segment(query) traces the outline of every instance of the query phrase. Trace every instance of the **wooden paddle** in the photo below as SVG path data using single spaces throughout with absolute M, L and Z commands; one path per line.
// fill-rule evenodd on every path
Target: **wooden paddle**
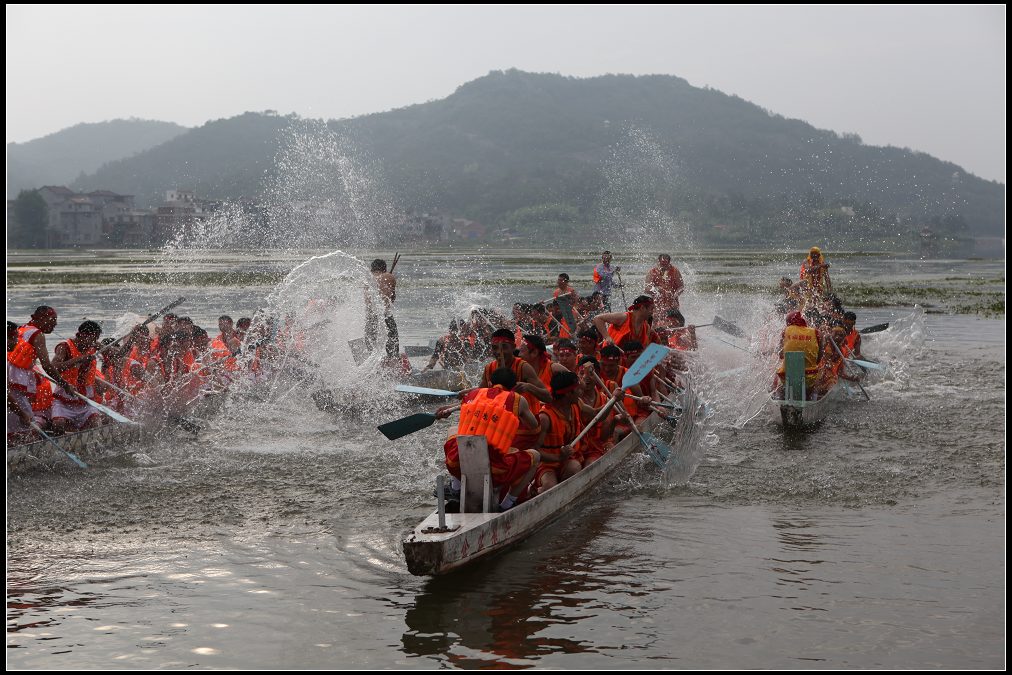
M 126 417 L 115 411 L 90 399 L 79 392 L 75 391 L 75 396 L 91 407 L 101 412 L 115 421 L 126 424 L 140 425 L 139 423 Z M 35 372 L 46 378 L 53 384 L 57 384 L 55 380 L 43 371 L 40 367 L 36 367 Z
M 577 328 L 577 321 L 572 302 L 572 298 L 567 294 L 560 294 L 556 300 L 563 316 L 569 325 L 571 332 L 575 332 Z M 550 312 L 548 316 L 552 316 Z M 561 323 L 560 325 L 560 333 L 561 331 Z
M 368 357 L 369 351 L 366 340 L 363 336 L 362 338 L 357 338 L 347 341 L 356 365 L 361 365 Z
M 623 308 L 627 307 L 626 298 L 624 292 L 624 284 L 620 274 L 616 269 L 615 273 L 617 277 L 619 282 L 618 287 L 620 290 L 621 295 L 623 304 Z
M 628 369 L 623 378 L 622 384 L 622 388 L 626 389 L 637 385 L 658 365 L 663 361 L 672 350 L 671 349 L 655 343 L 651 343 L 646 348 L 632 365 Z
M 723 319 L 719 316 L 715 316 L 712 323 L 713 326 L 722 331 L 739 338 L 745 338 L 749 336 L 745 331 L 736 325 Z
M 848 361 L 834 340 L 831 338 L 829 340 L 832 344 L 837 353 L 843 361 Z M 864 388 L 859 381 L 855 380 L 855 384 L 859 387 L 865 397 L 867 401 L 870 401 L 870 397 Z
M 848 362 L 868 370 L 874 370 L 885 371 L 887 366 L 875 362 L 864 360 L 846 358 Z
M 378 430 L 389 440 L 394 440 L 429 427 L 438 419 L 435 413 L 417 413 L 404 418 L 399 419 L 377 426 Z
M 44 441 L 48 443 L 58 450 L 63 453 L 78 466 L 83 469 L 87 469 L 88 465 L 84 462 L 75 454 L 61 447 L 33 421 L 29 422 L 29 424 L 32 429 L 42 437 Z
M 651 434 L 640 432 L 633 419 L 623 405 L 618 408 L 620 413 L 629 424 L 638 437 L 646 452 L 660 468 L 664 468 L 665 461 L 672 451 L 668 445 Z M 595 370 L 591 371 L 599 387 L 607 393 L 607 387 Z M 640 377 L 635 383 L 628 386 L 636 386 L 644 377 Z M 646 355 L 645 351 L 634 365 L 635 366 Z M 626 378 L 623 378 L 623 389 L 627 388 L 626 383 Z M 613 395 L 612 402 L 616 400 Z
M 406 393 L 427 395 L 434 396 L 439 396 L 454 397 L 458 396 L 461 392 L 410 385 L 403 384 L 395 385 L 395 391 Z
M 889 328 L 890 324 L 887 322 L 860 329 L 858 332 L 863 335 L 866 334 L 874 333 L 883 331 Z
M 179 305 L 185 302 L 186 298 L 181 296 L 176 300 L 147 317 L 139 326 L 146 326 Z M 101 354 L 115 346 L 132 333 L 133 329 L 131 331 L 110 343 L 100 348 L 96 354 Z

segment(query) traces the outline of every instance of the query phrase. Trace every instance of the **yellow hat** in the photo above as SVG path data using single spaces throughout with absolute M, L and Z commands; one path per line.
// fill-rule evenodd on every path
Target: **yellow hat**
M 821 251 L 819 247 L 815 246 L 814 246 L 810 249 L 810 253 L 814 253 L 821 254 Z

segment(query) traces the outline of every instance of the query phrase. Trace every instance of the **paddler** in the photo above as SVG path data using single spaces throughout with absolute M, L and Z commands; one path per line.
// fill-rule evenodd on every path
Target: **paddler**
M 458 409 L 461 413 L 456 431 L 451 434 L 444 445 L 446 468 L 451 473 L 450 499 L 459 501 L 461 486 L 461 475 L 457 437 L 461 435 L 483 435 L 486 439 L 493 486 L 498 492 L 500 509 L 504 511 L 512 508 L 534 477 L 540 461 L 540 453 L 533 449 L 517 449 L 515 442 L 517 431 L 525 428 L 529 433 L 538 430 L 538 421 L 525 399 L 514 391 L 517 381 L 514 372 L 508 368 L 499 368 L 490 373 L 491 386 L 469 391 L 460 404 L 443 407 L 436 411 L 437 420 L 448 417 Z
M 781 361 L 775 384 L 778 398 L 783 399 L 785 368 L 784 355 L 788 352 L 803 352 L 805 360 L 805 372 L 806 388 L 809 400 L 814 400 L 815 392 L 814 386 L 818 377 L 818 367 L 822 354 L 822 346 L 816 328 L 809 327 L 804 317 L 797 311 L 791 311 L 786 318 L 786 326 L 783 330 L 779 355 Z

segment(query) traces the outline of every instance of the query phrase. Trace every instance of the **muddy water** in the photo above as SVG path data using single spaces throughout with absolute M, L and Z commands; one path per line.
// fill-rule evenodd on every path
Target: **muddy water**
M 630 460 L 592 500 L 520 546 L 473 570 L 435 581 L 409 576 L 400 553 L 400 537 L 430 510 L 445 428 L 438 425 L 391 444 L 375 433 L 375 424 L 417 410 L 387 396 L 389 383 L 356 371 L 321 374 L 354 382 L 362 405 L 356 416 L 323 415 L 309 401 L 310 384 L 268 402 L 233 399 L 200 437 L 173 430 L 139 447 L 110 449 L 82 473 L 70 467 L 8 478 L 8 666 L 15 668 L 426 668 L 439 667 L 662 668 L 1001 668 L 1004 663 L 1005 320 L 950 313 L 948 291 L 940 291 L 926 314 L 905 306 L 858 307 L 860 326 L 890 320 L 895 328 L 866 338 L 864 352 L 890 362 L 891 374 L 867 387 L 871 402 L 846 401 L 813 433 L 785 436 L 762 410 L 753 415 L 756 385 L 746 373 L 722 380 L 712 374 L 749 365 L 749 343 L 699 330 L 716 439 L 688 486 L 664 487 L 646 460 Z M 186 294 L 188 313 L 210 330 L 219 314 L 251 314 L 275 287 L 266 273 L 228 283 L 193 276 L 186 285 L 125 283 L 125 265 L 143 265 L 144 254 L 119 252 L 95 262 L 56 256 L 19 259 L 45 275 L 73 269 L 83 276 L 43 286 L 8 288 L 8 317 L 22 318 L 38 303 L 54 304 L 67 319 L 57 330 L 68 333 L 83 316 L 108 322 Z M 402 262 L 398 312 L 403 344 L 422 344 L 473 304 L 545 297 L 557 272 L 569 270 L 581 291 L 589 287 L 590 254 L 443 254 L 417 255 Z M 792 265 L 772 254 L 752 265 L 736 253 L 688 258 L 683 272 L 697 286 L 682 303 L 690 322 L 706 323 L 715 313 L 752 330 L 762 325 L 771 298 L 731 284 L 772 283 Z M 886 287 L 907 284 L 972 290 L 1004 273 L 980 260 L 933 263 L 853 256 L 861 283 Z M 278 279 L 302 258 L 293 254 L 255 261 Z M 629 291 L 649 266 L 645 259 L 621 261 Z M 202 262 L 200 271 L 221 275 L 251 261 Z M 337 326 L 330 328 L 335 351 L 350 336 Z M 727 279 L 727 288 L 711 287 L 711 279 Z

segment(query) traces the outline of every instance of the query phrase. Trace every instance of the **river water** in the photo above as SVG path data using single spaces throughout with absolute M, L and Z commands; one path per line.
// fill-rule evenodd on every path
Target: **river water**
M 1005 661 L 1005 321 L 962 312 L 983 290 L 1004 299 L 1004 264 L 999 261 L 923 261 L 866 254 L 833 257 L 834 283 L 864 288 L 859 327 L 889 321 L 891 329 L 865 337 L 864 353 L 890 363 L 890 374 L 866 387 L 871 401 L 845 401 L 814 431 L 786 436 L 760 406 L 765 376 L 747 353 L 757 346 L 701 327 L 700 386 L 712 409 L 705 457 L 687 485 L 666 486 L 646 459 L 634 457 L 582 505 L 515 548 L 471 570 L 435 580 L 409 576 L 400 551 L 400 538 L 431 510 L 446 423 L 390 443 L 377 433 L 375 424 L 414 412 L 373 369 L 351 367 L 345 341 L 361 334 L 361 308 L 349 302 L 318 348 L 319 378 L 357 402 L 355 414 L 322 413 L 309 401 L 316 382 L 272 392 L 266 402 L 236 396 L 198 437 L 178 430 L 91 458 L 88 471 L 68 467 L 7 477 L 8 668 L 23 669 L 178 668 L 878 668 L 1003 668 Z M 102 320 L 108 331 L 183 294 L 185 312 L 211 331 L 219 314 L 249 315 L 268 299 L 301 298 L 293 283 L 277 281 L 312 252 L 192 256 L 162 279 L 145 276 L 158 271 L 157 254 L 110 252 L 9 254 L 7 316 L 22 322 L 38 303 L 57 307 L 64 336 L 84 317 Z M 588 252 L 477 251 L 411 252 L 400 262 L 397 310 L 402 344 L 424 344 L 473 305 L 548 298 L 556 274 L 566 270 L 585 294 L 595 255 Z M 772 288 L 781 274 L 796 274 L 795 259 L 781 253 L 674 253 L 691 288 L 681 303 L 690 323 L 708 323 L 715 314 L 761 334 L 773 296 L 748 290 L 748 284 Z M 617 257 L 631 296 L 650 264 L 648 256 Z M 325 282 L 337 266 L 336 286 L 353 265 L 344 255 L 325 259 L 312 274 Z M 918 296 L 919 309 L 897 301 L 897 288 Z

